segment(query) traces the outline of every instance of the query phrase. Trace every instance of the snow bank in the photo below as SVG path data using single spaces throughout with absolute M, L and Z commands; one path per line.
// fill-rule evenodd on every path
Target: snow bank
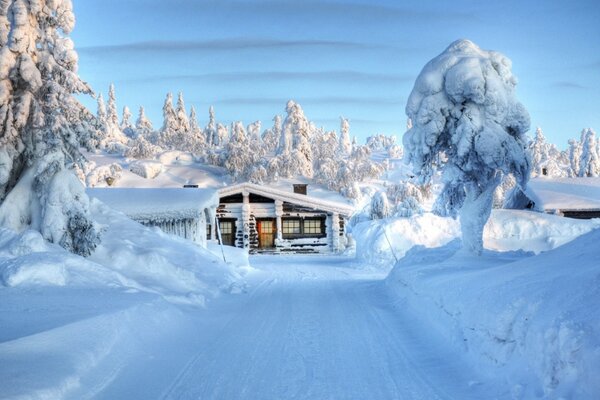
M 356 243 L 356 255 L 358 259 L 372 265 L 388 269 L 397 259 L 401 259 L 413 246 L 419 245 L 430 248 L 441 246 L 461 237 L 459 220 L 435 216 L 431 212 L 407 218 L 392 218 L 384 220 L 361 222 L 352 228 L 352 235 Z M 493 210 L 490 218 L 484 229 L 484 247 L 491 250 L 502 251 L 522 250 L 537 253 L 550 250 L 562 245 L 600 226 L 600 219 L 586 220 L 571 219 L 537 212 L 509 210 Z
M 485 248 L 499 251 L 522 250 L 538 253 L 556 248 L 600 226 L 600 219 L 582 220 L 561 217 L 554 215 L 526 211 L 504 210 L 494 210 L 490 219 L 484 228 L 484 240 Z
M 92 216 L 103 228 L 102 242 L 90 258 L 77 257 L 57 246 L 44 241 L 39 233 L 30 230 L 19 234 L 7 229 L 0 229 L 0 283 L 4 286 L 61 286 L 118 287 L 157 294 L 171 302 L 201 305 L 209 298 L 216 296 L 222 291 L 229 291 L 239 276 L 234 266 L 225 264 L 221 258 L 189 241 L 165 234 L 158 229 L 147 228 L 131 220 L 94 199 L 91 203 Z M 238 260 L 238 265 L 244 263 Z
M 501 253 L 486 251 L 482 257 L 468 256 L 461 252 L 458 240 L 438 249 L 413 248 L 394 268 L 387 280 L 388 287 L 404 307 L 410 307 L 430 323 L 454 346 L 463 349 L 482 371 L 495 379 L 504 379 L 511 398 L 563 398 L 594 399 L 600 392 L 600 313 L 599 273 L 598 269 L 600 230 L 594 230 L 561 247 L 536 256 L 521 252 L 509 252 Z
M 415 245 L 421 245 L 427 247 L 439 247 L 460 236 L 460 227 L 458 221 L 448 218 L 439 217 L 430 213 L 426 213 L 406 218 L 393 218 L 362 222 L 352 228 L 352 236 L 356 243 L 356 258 L 371 265 L 387 268 L 394 264 L 395 260 L 404 257 L 407 251 Z

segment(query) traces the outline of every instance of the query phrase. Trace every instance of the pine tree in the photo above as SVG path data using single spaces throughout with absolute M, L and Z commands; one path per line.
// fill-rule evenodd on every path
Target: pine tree
M 577 177 L 579 174 L 580 166 L 581 148 L 581 144 L 575 139 L 571 139 L 567 142 L 569 143 L 569 147 L 568 151 L 569 155 L 569 165 L 570 167 L 569 172 L 569 176 L 573 177 Z
M 208 146 L 211 147 L 215 145 L 215 140 L 219 138 L 217 138 L 217 130 L 215 118 L 215 114 L 213 106 L 209 106 L 209 121 L 207 125 L 204 130 L 204 136 L 206 140 Z
M 40 231 L 44 238 L 80 255 L 89 255 L 99 242 L 99 236 L 90 215 L 88 198 L 82 185 L 73 172 L 75 165 L 82 167 L 84 160 L 79 151 L 79 139 L 76 135 L 81 129 L 81 106 L 74 94 L 91 94 L 91 88 L 77 76 L 77 57 L 72 40 L 68 36 L 75 23 L 71 2 L 66 0 L 0 1 L 0 66 L 0 147 L 0 225 L 19 231 L 26 227 Z
M 179 92 L 178 97 L 176 113 L 177 117 L 177 123 L 178 127 L 177 131 L 181 134 L 185 134 L 189 133 L 190 129 L 190 123 L 186 113 L 185 105 L 182 92 Z
M 145 110 L 143 106 L 140 106 L 138 118 L 135 125 L 136 133 L 139 137 L 139 135 L 143 136 L 147 138 L 151 135 L 154 130 L 152 123 L 145 114 Z
M 122 114 L 122 116 L 120 128 L 123 133 L 127 136 L 131 138 L 135 137 L 135 131 L 131 122 L 131 119 L 132 115 L 128 107 L 124 106 Z
M 579 177 L 596 177 L 600 175 L 600 158 L 597 149 L 596 136 L 594 130 L 590 128 L 582 130 L 581 141 L 582 149 L 580 161 L 579 172 Z
M 351 153 L 352 149 L 352 145 L 350 139 L 349 130 L 350 132 L 350 127 L 348 119 L 340 117 L 341 122 L 340 131 L 340 135 L 339 150 L 341 154 L 347 156 Z
M 115 127 L 119 127 L 119 121 L 118 117 L 114 84 L 110 84 L 109 89 L 108 95 L 107 110 L 107 119 L 108 123 Z
M 163 125 L 160 131 L 159 143 L 157 144 L 163 147 L 169 149 L 173 149 L 173 140 L 175 135 L 179 129 L 177 114 L 173 106 L 173 98 L 171 93 L 168 93 L 166 97 L 165 102 L 163 108 Z
M 281 116 L 277 115 L 273 118 L 273 126 L 270 128 L 265 130 L 262 135 L 262 141 L 264 145 L 266 152 L 273 152 L 276 150 L 281 137 L 282 129 L 282 123 Z

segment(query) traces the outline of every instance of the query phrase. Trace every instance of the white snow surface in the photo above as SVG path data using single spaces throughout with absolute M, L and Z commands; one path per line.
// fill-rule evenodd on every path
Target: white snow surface
M 472 365 L 487 376 L 486 380 L 496 379 L 503 382 L 506 392 L 490 395 L 494 398 L 527 399 L 597 399 L 600 391 L 600 292 L 598 267 L 600 230 L 596 229 L 563 246 L 536 256 L 521 252 L 503 252 L 485 251 L 482 257 L 470 256 L 461 251 L 458 239 L 442 248 L 429 249 L 414 247 L 395 267 L 387 279 L 389 289 L 404 308 L 411 309 L 427 322 L 455 348 L 467 353 Z
M 206 208 L 217 207 L 219 199 L 216 190 L 212 189 L 182 188 L 88 188 L 86 191 L 88 196 L 98 199 L 110 207 L 123 213 L 136 220 L 173 220 L 189 218 L 198 218 Z
M 558 178 L 552 178 L 539 177 L 530 180 L 525 190 L 526 194 L 535 202 L 536 209 L 551 211 L 558 210 L 600 210 L 600 178 L 594 177 Z

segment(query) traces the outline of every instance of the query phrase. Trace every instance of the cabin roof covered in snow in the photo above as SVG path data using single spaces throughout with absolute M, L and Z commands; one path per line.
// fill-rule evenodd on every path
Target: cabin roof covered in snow
M 246 191 L 246 192 L 256 194 L 285 202 L 301 205 L 311 208 L 339 214 L 348 217 L 354 213 L 354 207 L 345 202 L 338 202 L 319 198 L 308 195 L 299 194 L 277 188 L 277 189 L 263 185 L 259 185 L 251 183 L 242 183 L 236 185 L 225 187 L 219 190 L 220 197 L 223 197 Z M 309 189 L 310 192 L 310 184 Z
M 525 190 L 525 194 L 535 203 L 535 208 L 546 211 L 591 211 L 600 210 L 600 178 L 535 178 L 530 180 Z
M 216 190 L 212 189 L 182 188 L 88 188 L 87 192 L 89 196 L 96 198 L 112 208 L 122 212 L 131 218 L 140 221 L 158 221 L 188 219 L 194 219 L 200 217 L 204 210 L 213 208 L 218 205 L 218 195 Z

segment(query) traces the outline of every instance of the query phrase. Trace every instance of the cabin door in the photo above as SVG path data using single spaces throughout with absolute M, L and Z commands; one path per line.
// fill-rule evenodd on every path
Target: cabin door
M 274 248 L 274 242 L 276 229 L 275 226 L 275 221 L 271 219 L 264 219 L 262 220 L 257 220 L 257 227 L 259 243 L 259 248 L 263 249 L 270 248 Z
M 236 228 L 234 220 L 219 220 L 219 227 L 221 235 L 222 245 L 235 246 L 235 240 Z

